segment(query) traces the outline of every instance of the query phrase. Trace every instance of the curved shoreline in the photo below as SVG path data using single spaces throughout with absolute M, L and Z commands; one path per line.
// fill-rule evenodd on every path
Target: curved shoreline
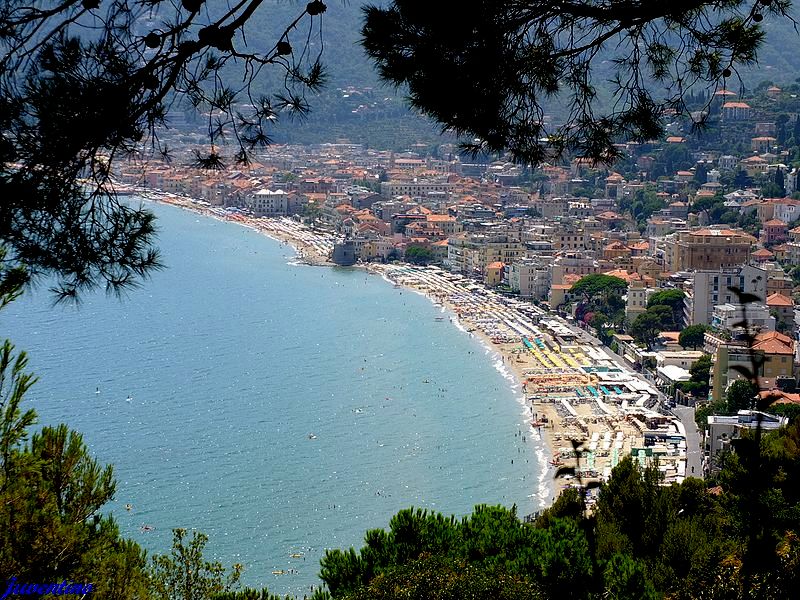
M 547 456 L 555 451 L 554 440 L 548 428 L 534 427 L 533 409 L 529 406 L 524 393 L 524 372 L 519 366 L 514 364 L 514 355 L 510 350 L 515 349 L 517 344 L 496 345 L 487 333 L 470 321 L 459 318 L 457 306 L 447 301 L 445 297 L 431 293 L 405 281 L 399 284 L 391 276 L 392 271 L 398 272 L 406 267 L 378 264 L 363 265 L 368 271 L 379 274 L 388 283 L 401 286 L 425 297 L 435 306 L 441 306 L 444 312 L 448 313 L 450 322 L 457 328 L 471 337 L 475 336 L 492 361 L 492 365 L 511 385 L 515 398 L 522 408 L 521 417 L 532 440 L 539 441 L 535 454 L 539 465 L 539 475 L 537 479 L 537 488 L 529 497 L 537 496 L 540 511 L 552 504 L 563 486 L 557 486 L 555 482 L 549 478 L 550 466 Z
M 538 447 L 535 452 L 539 468 L 537 487 L 529 497 L 535 497 L 539 511 L 552 504 L 562 486 L 556 486 L 549 477 L 550 467 L 547 456 L 555 451 L 554 440 L 550 429 L 534 426 L 533 410 L 525 400 L 524 387 L 525 376 L 522 367 L 514 362 L 514 352 L 519 344 L 495 344 L 489 335 L 473 322 L 460 316 L 458 308 L 444 297 L 405 281 L 399 283 L 391 278 L 407 266 L 376 264 L 356 264 L 355 266 L 374 274 L 378 274 L 389 283 L 401 286 L 424 296 L 436 306 L 442 306 L 450 315 L 450 321 L 463 331 L 476 336 L 492 361 L 492 366 L 511 383 L 515 398 L 522 407 L 521 416 L 527 427 L 527 434 Z M 170 205 L 204 216 L 241 225 L 279 242 L 291 246 L 303 264 L 318 266 L 335 266 L 316 246 L 285 229 L 274 226 L 280 220 L 227 215 L 188 198 L 137 191 L 136 196 L 149 201 Z M 297 230 L 320 237 L 320 233 L 298 223 Z M 326 236 L 325 242 L 334 236 Z M 553 412 L 551 420 L 557 416 Z
M 401 280 L 400 285 L 424 296 L 435 305 L 440 306 L 451 315 L 450 321 L 462 331 L 476 337 L 489 356 L 495 369 L 512 384 L 515 398 L 522 408 L 521 415 L 529 436 L 538 442 L 538 447 L 535 453 L 540 467 L 535 495 L 538 499 L 539 510 L 549 507 L 567 483 L 562 480 L 557 481 L 550 478 L 551 466 L 547 456 L 553 455 L 556 450 L 552 427 L 536 427 L 534 416 L 547 418 L 553 423 L 558 417 L 555 411 L 546 405 L 540 405 L 535 409 L 542 412 L 534 413 L 534 406 L 526 400 L 524 383 L 527 379 L 524 366 L 525 362 L 519 358 L 520 343 L 516 341 L 498 344 L 479 323 L 459 314 L 459 306 L 453 303 L 442 293 L 434 293 L 407 280 Z M 391 275 L 413 267 L 376 264 L 366 266 L 367 269 L 381 274 L 388 283 L 399 284 Z M 497 300 L 500 296 L 484 288 L 484 295 Z

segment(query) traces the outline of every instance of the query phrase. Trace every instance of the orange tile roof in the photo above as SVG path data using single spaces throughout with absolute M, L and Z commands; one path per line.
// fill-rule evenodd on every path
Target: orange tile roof
M 770 219 L 764 223 L 765 227 L 766 225 L 775 226 L 786 226 L 787 224 L 781 220 L 779 219 Z
M 794 354 L 794 344 L 791 338 L 775 331 L 758 334 L 752 347 L 757 350 L 761 350 L 767 354 Z
M 604 247 L 604 250 L 628 250 L 629 248 L 619 241 L 614 241 Z
M 768 400 L 772 401 L 772 404 L 800 404 L 800 394 L 787 392 L 777 389 L 767 390 L 759 392 L 760 395 L 763 400 Z
M 790 307 L 794 305 L 792 300 L 786 296 L 778 292 L 776 292 L 768 296 L 765 303 L 769 306 L 785 306 Z
M 730 229 L 715 229 L 704 228 L 689 233 L 692 235 L 699 236 L 727 236 L 725 237 L 733 236 L 741 238 L 748 238 L 755 240 L 752 236 L 743 232 Z
M 641 280 L 641 276 L 637 273 L 629 273 L 627 270 L 621 269 L 605 271 L 603 274 L 615 277 L 622 279 L 628 283 L 635 280 Z

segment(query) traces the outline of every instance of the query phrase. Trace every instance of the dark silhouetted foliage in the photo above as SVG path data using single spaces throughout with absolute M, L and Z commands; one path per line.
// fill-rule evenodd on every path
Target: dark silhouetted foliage
M 791 2 L 784 0 L 761 2 L 722 0 L 675 2 L 585 2 L 538 0 L 503 2 L 480 0 L 423 4 L 410 0 L 395 0 L 387 7 L 367 7 L 362 43 L 379 68 L 382 78 L 391 84 L 407 86 L 411 105 L 458 135 L 472 138 L 463 144 L 471 152 L 508 150 L 513 158 L 521 162 L 539 164 L 568 151 L 607 164 L 620 156 L 615 141 L 646 141 L 658 138 L 663 132 L 663 115 L 668 108 L 686 116 L 685 94 L 690 88 L 714 90 L 740 66 L 753 63 L 764 34 L 759 23 L 763 14 L 785 17 Z M 601 79 L 612 79 L 613 108 L 604 112 L 598 110 L 597 67 L 606 59 L 615 67 Z M 568 107 L 568 116 L 558 125 L 549 126 L 544 116 L 548 102 Z
M 121 158 L 137 158 L 149 140 L 151 150 L 169 159 L 169 150 L 159 142 L 158 131 L 170 109 L 182 100 L 207 114 L 211 150 L 197 158 L 198 167 L 218 168 L 223 160 L 219 146 L 226 137 L 234 149 L 234 161 L 247 163 L 250 149 L 269 143 L 269 127 L 279 114 L 302 117 L 310 108 L 305 93 L 319 89 L 325 79 L 319 52 L 309 50 L 311 41 L 321 35 L 319 24 L 326 5 L 316 1 L 297 8 L 297 15 L 273 44 L 256 52 L 247 48 L 242 29 L 263 0 L 247 0 L 231 5 L 201 0 L 180 6 L 164 0 L 106 0 L 102 2 L 64 2 L 8 0 L 0 4 L 0 198 L 0 244 L 6 248 L 6 261 L 25 268 L 29 276 L 56 275 L 55 289 L 62 300 L 99 285 L 115 292 L 135 284 L 159 265 L 153 216 L 147 211 L 118 202 L 110 170 Z M 280 90 L 268 97 L 250 94 L 252 82 L 266 66 L 281 70 L 284 76 Z

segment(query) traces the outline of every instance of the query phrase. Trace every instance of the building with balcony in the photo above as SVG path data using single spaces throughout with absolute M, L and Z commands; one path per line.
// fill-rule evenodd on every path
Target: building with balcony
M 709 415 L 703 437 L 705 450 L 707 458 L 707 472 L 712 472 L 716 469 L 717 459 L 720 453 L 731 449 L 731 441 L 742 437 L 743 432 L 752 431 L 759 426 L 766 431 L 773 431 L 787 424 L 787 418 L 750 410 L 742 410 L 736 415 L 727 416 L 717 415 Z
M 719 269 L 711 271 L 697 271 L 688 275 L 690 284 L 686 287 L 685 310 L 685 320 L 687 324 L 706 324 L 710 326 L 714 307 L 723 304 L 738 304 L 738 297 L 728 288 L 735 287 L 745 292 L 754 294 L 761 299 L 765 299 L 767 295 L 767 270 L 762 268 L 747 265 L 739 268 Z
M 248 206 L 256 216 L 260 216 L 273 217 L 286 215 L 288 211 L 288 193 L 280 189 L 276 190 L 260 189 L 252 195 L 248 201 Z
M 519 293 L 522 298 L 534 298 L 543 300 L 548 298 L 551 284 L 551 257 L 537 257 L 523 259 L 506 266 L 506 279 L 512 291 Z

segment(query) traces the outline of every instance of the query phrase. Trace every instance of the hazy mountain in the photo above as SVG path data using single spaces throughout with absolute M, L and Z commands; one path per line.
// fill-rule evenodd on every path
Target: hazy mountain
M 406 109 L 402 91 L 381 84 L 373 66 L 364 54 L 359 44 L 362 14 L 361 7 L 366 4 L 386 4 L 385 0 L 369 2 L 362 1 L 330 0 L 322 19 L 323 61 L 327 68 L 328 82 L 320 96 L 310 98 L 313 111 L 306 122 L 300 123 L 284 120 L 276 126 L 275 140 L 281 142 L 309 143 L 332 140 L 343 137 L 372 146 L 402 148 L 416 141 L 435 142 L 439 140 L 437 126 Z M 791 21 L 768 18 L 764 23 L 767 39 L 760 52 L 758 65 L 740 69 L 744 85 L 750 89 L 765 80 L 784 85 L 795 81 L 800 75 L 800 38 Z M 292 0 L 266 0 L 252 18 L 246 30 L 248 46 L 271 48 L 287 24 L 303 11 L 304 3 Z M 256 87 L 258 91 L 276 91 L 282 87 L 281 73 L 276 69 L 265 70 Z M 609 75 L 610 62 L 598 67 L 594 82 L 601 87 L 599 98 L 609 98 L 610 88 L 602 83 Z M 308 26 L 304 24 L 290 34 L 290 41 L 296 50 L 302 47 L 309 33 Z M 309 49 L 314 55 L 320 48 L 315 21 Z M 226 0 L 209 0 L 209 8 L 218 9 L 228 6 Z M 739 88 L 739 82 L 730 81 L 731 90 Z M 558 119 L 558 108 L 554 106 L 552 111 Z

